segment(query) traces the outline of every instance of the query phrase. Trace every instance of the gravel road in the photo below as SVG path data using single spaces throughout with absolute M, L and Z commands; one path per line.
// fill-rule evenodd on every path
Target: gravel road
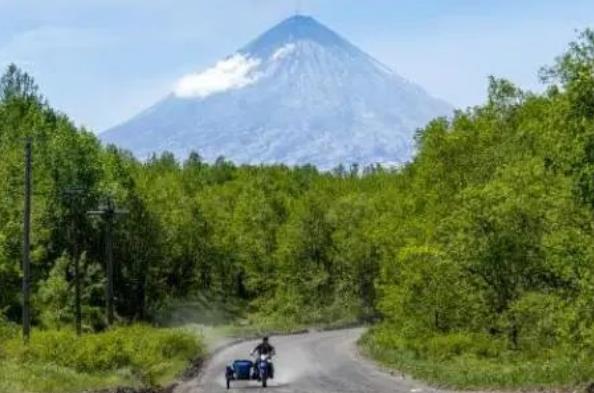
M 271 337 L 271 342 L 276 348 L 277 355 L 274 360 L 276 373 L 275 379 L 269 382 L 269 388 L 263 389 L 255 382 L 233 382 L 231 391 L 282 393 L 376 393 L 396 392 L 401 393 L 438 393 L 435 389 L 429 388 L 407 378 L 388 374 L 357 354 L 356 341 L 364 331 L 362 328 L 327 332 L 316 332 L 299 335 Z M 175 393 L 211 393 L 226 392 L 224 373 L 226 365 L 236 359 L 247 359 L 256 342 L 246 342 L 228 347 L 216 353 L 206 365 L 200 377 L 177 386 Z

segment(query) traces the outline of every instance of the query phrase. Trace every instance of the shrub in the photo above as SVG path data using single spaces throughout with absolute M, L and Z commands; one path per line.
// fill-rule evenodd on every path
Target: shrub
M 0 316 L 0 343 L 9 339 L 14 338 L 18 336 L 18 326 L 14 324 L 8 322 L 4 320 Z
M 85 373 L 97 373 L 115 371 L 121 369 L 129 369 L 142 383 L 152 385 L 163 375 L 170 372 L 176 364 L 188 361 L 202 354 L 203 348 L 200 342 L 191 334 L 180 330 L 170 329 L 157 329 L 142 325 L 116 328 L 102 333 L 77 337 L 72 331 L 43 331 L 34 333 L 28 346 L 23 345 L 19 339 L 14 338 L 6 341 L 6 350 L 9 357 L 22 364 L 52 364 L 59 367 L 64 367 Z
M 408 340 L 398 336 L 398 330 L 387 326 L 381 326 L 370 329 L 361 339 L 360 344 L 367 354 L 384 364 L 397 369 L 412 376 L 443 387 L 467 390 L 495 389 L 514 390 L 558 390 L 550 388 L 564 387 L 574 389 L 588 384 L 594 374 L 594 364 L 591 352 L 581 351 L 577 356 L 559 348 L 555 352 L 541 354 L 539 357 L 527 356 L 526 352 L 509 350 L 505 339 L 496 339 L 486 334 L 462 334 L 458 333 L 435 336 L 423 339 Z
M 0 360 L 6 357 L 6 351 L 5 347 L 8 340 L 18 337 L 18 329 L 16 325 L 9 323 L 5 321 L 0 317 Z
M 452 333 L 454 334 L 442 335 L 433 337 L 426 341 L 426 356 L 438 359 L 450 359 L 457 356 L 466 355 L 470 354 L 480 358 L 495 357 L 500 355 L 504 349 L 505 345 L 501 340 L 484 334 L 470 333 Z
M 510 309 L 505 316 L 506 319 L 505 324 L 507 329 L 510 333 L 515 333 L 517 348 L 532 354 L 536 354 L 540 353 L 545 349 L 553 348 L 559 345 L 562 334 L 561 330 L 564 326 L 566 321 L 566 316 L 564 312 L 565 305 L 560 298 L 554 295 L 537 293 L 527 293 L 511 305 Z

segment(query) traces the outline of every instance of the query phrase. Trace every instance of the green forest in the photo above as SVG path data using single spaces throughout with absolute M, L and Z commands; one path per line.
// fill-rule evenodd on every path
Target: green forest
M 299 326 L 368 323 L 374 325 L 361 341 L 362 349 L 381 361 L 436 384 L 466 388 L 493 387 L 576 386 L 594 379 L 594 48 L 594 31 L 587 30 L 550 66 L 539 71 L 547 90 L 540 94 L 523 91 L 507 80 L 490 78 L 486 103 L 433 121 L 415 134 L 417 152 L 413 161 L 398 168 L 343 166 L 326 173 L 311 166 L 291 167 L 280 165 L 238 166 L 222 157 L 212 164 L 202 160 L 198 152 L 182 160 L 166 153 L 141 161 L 113 146 L 102 146 L 92 132 L 77 127 L 67 116 L 52 109 L 29 74 L 11 65 L 0 81 L 0 320 L 0 362 L 19 351 L 1 343 L 15 341 L 15 325 L 20 324 L 23 192 L 23 140 L 30 136 L 33 142 L 32 263 L 33 285 L 33 337 L 74 328 L 73 243 L 80 244 L 83 328 L 86 338 L 106 331 L 104 286 L 105 222 L 87 214 L 111 198 L 129 214 L 117 218 L 114 225 L 115 303 L 118 326 L 152 322 L 173 301 L 205 296 L 223 304 L 240 305 L 242 319 L 271 330 Z M 84 191 L 75 195 L 66 191 L 75 188 Z

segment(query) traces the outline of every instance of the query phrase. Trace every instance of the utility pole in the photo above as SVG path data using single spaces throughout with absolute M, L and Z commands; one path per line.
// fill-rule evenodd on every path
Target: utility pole
M 98 210 L 86 212 L 90 215 L 101 216 L 105 223 L 105 243 L 106 265 L 106 309 L 108 325 L 112 325 L 114 321 L 114 274 L 113 251 L 113 224 L 117 215 L 123 215 L 129 213 L 126 210 L 116 209 L 113 199 L 109 197 L 106 205 L 101 207 Z
M 25 140 L 25 156 L 24 201 L 23 230 L 23 241 L 22 278 L 22 295 L 23 299 L 22 308 L 23 340 L 28 343 L 30 337 L 31 325 L 30 296 L 30 282 L 31 278 L 30 255 L 30 232 L 31 210 L 31 183 L 32 161 L 31 155 L 32 143 L 30 136 Z
M 84 190 L 81 188 L 72 187 L 64 190 L 64 194 L 68 196 L 70 200 L 70 227 L 71 255 L 74 268 L 75 298 L 75 320 L 76 332 L 79 337 L 82 333 L 82 322 L 81 299 L 80 259 L 79 245 L 78 240 L 78 228 L 77 224 L 79 207 L 77 197 L 83 194 Z

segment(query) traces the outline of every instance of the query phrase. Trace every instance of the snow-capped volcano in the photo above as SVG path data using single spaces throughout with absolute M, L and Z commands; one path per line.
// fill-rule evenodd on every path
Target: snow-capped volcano
M 452 110 L 449 105 L 430 96 L 418 86 L 407 81 L 312 18 L 304 16 L 296 16 L 282 22 L 240 50 L 208 69 L 181 78 L 170 95 L 125 123 L 101 134 L 102 139 L 133 151 L 142 160 L 153 152 L 170 151 L 181 159 L 194 150 L 210 162 L 221 155 L 238 163 L 260 163 L 313 164 L 326 170 L 340 164 L 358 163 L 362 164 L 403 162 L 411 157 L 414 131 L 433 118 L 447 114 Z

